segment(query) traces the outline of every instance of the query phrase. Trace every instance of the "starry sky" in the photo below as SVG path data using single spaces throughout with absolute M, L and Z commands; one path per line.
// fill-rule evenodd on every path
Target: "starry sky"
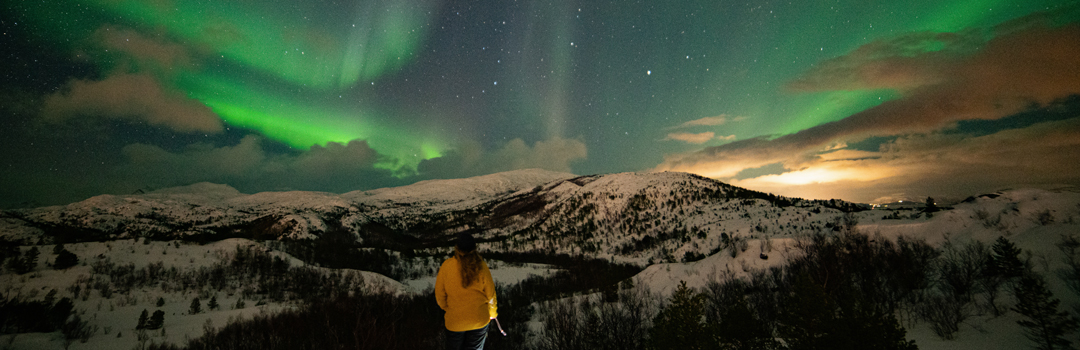
M 54 0 L 5 2 L 0 9 L 0 148 L 0 208 L 63 204 L 102 194 L 125 194 L 205 181 L 228 184 L 246 193 L 294 190 L 345 192 L 529 168 L 589 174 L 635 171 L 684 171 L 756 190 L 807 198 L 839 198 L 868 204 L 931 197 L 957 198 L 1016 187 L 1070 188 L 1080 184 L 1080 10 L 1075 0 L 747 1 L 641 1 L 237 0 Z

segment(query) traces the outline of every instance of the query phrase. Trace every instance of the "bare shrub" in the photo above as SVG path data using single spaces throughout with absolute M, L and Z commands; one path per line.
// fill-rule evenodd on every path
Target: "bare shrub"
M 1041 225 L 1049 225 L 1055 223 L 1055 218 L 1052 212 L 1048 209 L 1045 209 L 1034 214 L 1034 221 Z
M 543 329 L 537 340 L 537 347 L 541 349 L 602 349 L 621 350 L 644 349 L 646 338 L 650 328 L 650 321 L 656 312 L 656 299 L 646 287 L 634 287 L 620 290 L 614 302 L 604 302 L 592 296 L 581 297 L 576 301 L 572 298 L 548 302 L 540 318 Z
M 972 301 L 978 278 L 983 275 L 990 256 L 989 250 L 985 244 L 980 241 L 975 241 L 963 246 L 959 246 L 947 238 L 942 248 L 942 253 L 938 260 L 938 284 L 943 291 L 949 294 L 954 300 L 965 303 Z
M 959 329 L 960 323 L 970 316 L 969 303 L 957 301 L 952 295 L 933 294 L 926 297 L 920 307 L 919 312 L 922 319 L 930 323 L 931 330 L 938 336 L 945 340 L 952 340 Z

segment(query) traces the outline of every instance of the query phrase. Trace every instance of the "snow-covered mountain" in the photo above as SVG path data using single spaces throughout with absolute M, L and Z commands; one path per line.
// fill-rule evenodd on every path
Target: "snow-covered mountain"
M 46 253 L 29 274 L 6 273 L 2 277 L 4 296 L 32 300 L 51 289 L 82 297 L 75 304 L 83 313 L 103 317 L 93 323 L 111 330 L 130 329 L 138 313 L 163 297 L 174 336 L 198 336 L 206 319 L 222 323 L 228 318 L 295 307 L 292 299 L 308 291 L 264 277 L 292 267 L 291 274 L 312 275 L 355 289 L 380 289 L 402 293 L 420 291 L 431 285 L 437 268 L 458 232 L 474 233 L 487 256 L 515 257 L 516 261 L 489 260 L 495 280 L 507 288 L 533 275 L 548 275 L 559 269 L 529 258 L 571 255 L 637 267 L 633 282 L 665 298 L 680 282 L 702 289 L 710 277 L 744 278 L 797 257 L 807 237 L 834 233 L 857 221 L 856 229 L 876 240 L 916 239 L 937 247 L 947 243 L 990 242 L 1005 236 L 1023 250 L 1036 271 L 1048 277 L 1050 289 L 1069 306 L 1079 301 L 1059 275 L 1067 266 L 1059 246 L 1064 236 L 1080 234 L 1080 193 L 1068 191 L 1012 190 L 974 196 L 931 213 L 918 206 L 885 210 L 838 200 L 809 200 L 775 196 L 684 173 L 627 173 L 583 176 L 539 170 L 523 170 L 465 179 L 427 181 L 408 186 L 339 194 L 303 191 L 244 194 L 226 185 L 203 183 L 130 195 L 102 195 L 68 205 L 0 211 L 0 241 L 20 254 L 34 247 Z M 993 344 L 1028 344 L 1016 329 L 1016 313 L 1001 317 L 973 316 L 955 340 L 938 339 L 925 323 L 913 324 L 910 335 L 924 348 L 994 348 Z M 117 289 L 113 285 L 123 278 L 116 270 L 145 274 L 168 269 L 187 284 L 138 284 Z M 208 313 L 184 314 L 193 297 L 213 295 L 231 307 Z M 81 264 L 66 271 L 49 268 L 59 255 L 46 251 L 59 242 L 81 258 Z M 43 335 L 7 338 L 18 348 L 57 347 L 56 339 Z M 230 272 L 248 253 L 264 260 L 262 272 Z M 86 348 L 111 348 L 117 344 L 133 345 L 132 334 L 120 340 L 95 337 Z M 342 251 L 352 251 L 364 261 L 344 266 L 338 265 Z M 206 287 L 204 278 L 218 274 L 228 275 L 224 287 Z M 238 304 L 244 299 L 264 303 L 259 311 Z M 269 289 L 286 288 L 284 296 Z
M 631 173 L 585 176 L 536 170 L 523 170 L 465 179 L 427 181 L 402 187 L 338 194 L 296 191 L 243 194 L 228 186 L 204 183 L 127 196 L 103 195 L 68 205 L 5 211 L 0 219 L 0 238 L 25 244 L 137 238 L 213 241 L 231 237 L 279 240 L 315 240 L 332 231 L 352 235 L 358 247 L 377 247 L 398 250 L 446 247 L 457 232 L 472 232 L 494 251 L 562 253 L 614 259 L 643 265 L 661 261 L 676 262 L 705 256 L 738 239 L 824 231 L 840 212 L 866 207 L 839 201 L 811 201 L 778 197 L 739 188 L 685 173 Z
M 1 237 L 14 241 L 36 240 L 39 236 L 75 240 L 116 239 L 137 237 L 176 238 L 207 235 L 257 236 L 275 239 L 313 239 L 333 226 L 352 225 L 362 226 L 366 223 L 380 220 L 395 226 L 408 222 L 413 217 L 434 213 L 461 211 L 506 194 L 575 175 L 538 170 L 523 170 L 459 180 L 433 180 L 402 187 L 339 194 L 299 191 L 244 194 L 226 185 L 203 183 L 130 195 L 102 195 L 67 205 L 4 211 L 0 227 Z

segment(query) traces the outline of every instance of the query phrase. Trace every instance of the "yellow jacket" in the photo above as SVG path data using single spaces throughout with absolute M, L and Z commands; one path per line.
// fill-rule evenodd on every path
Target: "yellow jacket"
M 445 328 L 451 331 L 460 332 L 478 329 L 488 324 L 491 319 L 497 317 L 497 305 L 494 284 L 488 266 L 483 261 L 478 278 L 471 286 L 463 287 L 459 261 L 453 257 L 444 261 L 439 270 L 435 286 L 435 294 L 439 307 L 445 311 Z

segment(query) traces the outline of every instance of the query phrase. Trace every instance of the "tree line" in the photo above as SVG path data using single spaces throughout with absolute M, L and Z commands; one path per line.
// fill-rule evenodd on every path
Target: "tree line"
M 1047 288 L 1045 279 L 1013 243 L 1002 236 L 990 245 L 979 241 L 959 242 L 947 238 L 939 248 L 904 236 L 892 241 L 857 231 L 854 216 L 847 216 L 833 224 L 838 230 L 801 239 L 795 247 L 801 252 L 784 265 L 752 273 L 749 278 L 736 278 L 730 271 L 711 276 L 703 289 L 680 285 L 665 299 L 631 282 L 639 267 L 564 255 L 539 257 L 526 254 L 492 254 L 502 260 L 529 261 L 542 258 L 566 269 L 546 276 L 534 276 L 514 285 L 499 285 L 500 317 L 510 336 L 491 335 L 487 349 L 867 349 L 917 349 L 917 344 L 906 339 L 906 327 L 925 322 L 941 339 L 952 339 L 966 319 L 976 315 L 1000 316 L 1013 311 L 1023 317 L 1017 326 L 1040 349 L 1066 348 L 1078 327 L 1077 320 Z M 399 294 L 363 289 L 362 279 L 295 266 L 259 247 L 238 247 L 226 261 L 190 273 L 154 264 L 138 269 L 101 260 L 94 263 L 91 270 L 118 291 L 154 286 L 149 281 L 173 280 L 160 288 L 225 290 L 235 288 L 280 299 L 295 298 L 307 301 L 299 309 L 230 322 L 182 345 L 152 344 L 155 349 L 254 348 L 332 348 L 349 349 L 390 348 L 405 349 L 438 347 L 442 340 L 442 311 L 435 307 L 433 293 Z M 53 296 L 48 302 L 4 298 L 2 315 L 39 315 L 1 318 L 0 330 L 16 333 L 74 328 L 80 321 Z M 1058 244 L 1070 267 L 1057 273 L 1080 295 L 1080 239 L 1069 234 Z M 144 313 L 137 324 L 145 329 L 160 327 L 161 319 Z M 541 322 L 539 333 L 526 326 L 532 319 Z M 198 297 L 191 304 L 192 314 L 202 311 Z M 97 283 L 87 283 L 88 288 L 101 288 Z
M 919 240 L 900 237 L 896 241 L 869 236 L 854 229 L 856 223 L 851 215 L 836 224 L 841 230 L 804 239 L 796 246 L 802 253 L 785 265 L 751 273 L 750 278 L 736 278 L 730 271 L 711 276 L 703 289 L 679 285 L 669 297 L 662 298 L 626 278 L 636 273 L 594 262 L 548 276 L 535 276 L 514 285 L 499 285 L 501 321 L 509 336 L 489 335 L 487 349 L 816 349 L 917 349 L 918 345 L 906 337 L 906 327 L 925 322 L 942 339 L 952 339 L 963 321 L 978 314 L 1000 316 L 1013 311 L 1023 317 L 1017 326 L 1040 349 L 1068 348 L 1068 337 L 1078 329 L 1076 316 L 1060 308 L 1060 303 L 1047 288 L 1045 280 L 1012 242 L 1003 236 L 990 245 L 977 241 L 961 243 L 950 240 L 937 249 Z M 438 347 L 442 341 L 442 315 L 430 291 L 419 295 L 375 293 L 345 294 L 318 300 L 299 310 L 232 322 L 184 345 L 157 345 L 157 349 L 264 348 L 284 342 L 297 349 L 333 348 L 352 349 L 383 348 L 413 349 Z M 1080 239 L 1065 237 L 1060 245 L 1075 267 L 1060 274 L 1080 291 Z M 531 319 L 540 321 L 539 333 L 526 325 Z M 330 325 L 313 329 L 313 324 Z

